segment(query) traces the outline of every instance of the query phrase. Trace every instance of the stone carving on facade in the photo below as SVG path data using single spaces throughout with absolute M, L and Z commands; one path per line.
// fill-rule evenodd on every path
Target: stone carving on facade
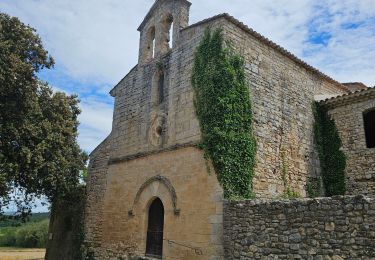
M 151 122 L 148 135 L 149 141 L 152 146 L 157 147 L 161 146 L 163 141 L 163 132 L 165 131 L 164 127 L 166 118 L 166 116 L 164 113 L 160 113 L 152 112 L 151 115 Z

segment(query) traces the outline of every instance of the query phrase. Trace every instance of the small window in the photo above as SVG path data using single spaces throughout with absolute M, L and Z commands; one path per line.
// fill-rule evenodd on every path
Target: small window
M 162 52 L 164 53 L 172 49 L 173 45 L 173 33 L 174 25 L 173 16 L 170 14 L 166 14 L 163 19 L 162 22 L 162 27 L 163 37 L 161 41 L 162 41 L 162 48 L 163 48 Z
M 375 148 L 375 109 L 364 113 L 363 118 L 364 116 L 364 124 L 366 140 L 367 148 Z
M 159 104 L 163 103 L 164 99 L 164 73 L 162 70 L 159 75 L 158 88 L 158 102 Z
M 170 21 L 172 21 L 170 25 L 169 34 L 169 40 L 168 38 L 169 44 L 169 48 L 172 49 L 173 45 L 173 31 L 174 27 L 173 29 L 174 25 L 173 22 L 173 18 L 171 18 L 172 20 Z
M 146 55 L 146 60 L 150 60 L 154 58 L 155 56 L 155 27 L 153 26 L 148 30 L 147 37 L 147 45 Z
M 153 106 L 157 106 L 163 103 L 165 99 L 165 93 L 164 95 L 165 89 L 165 78 L 164 69 L 162 68 L 157 68 L 152 80 L 152 89 L 151 96 L 152 104 Z

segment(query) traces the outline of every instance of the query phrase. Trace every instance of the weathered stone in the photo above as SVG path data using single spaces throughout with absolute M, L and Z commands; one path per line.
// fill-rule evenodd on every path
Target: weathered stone
M 320 166 L 314 140 L 314 119 L 311 107 L 317 94 L 335 96 L 349 93 L 348 88 L 313 68 L 228 15 L 223 14 L 193 25 L 188 26 L 190 2 L 184 0 L 157 0 L 140 26 L 140 44 L 138 64 L 118 83 L 110 93 L 115 99 L 112 132 L 90 155 L 89 175 L 87 187 L 87 202 L 85 210 L 85 241 L 89 256 L 95 259 L 123 258 L 130 256 L 141 257 L 145 255 L 149 206 L 155 198 L 161 199 L 164 207 L 164 232 L 163 259 L 223 259 L 223 229 L 218 227 L 224 223 L 226 246 L 232 259 L 306 259 L 308 253 L 314 254 L 314 259 L 320 259 L 328 254 L 336 254 L 332 245 L 352 246 L 351 252 L 343 248 L 343 256 L 352 257 L 353 252 L 362 250 L 367 240 L 363 239 L 354 248 L 355 238 L 363 238 L 362 227 L 367 224 L 367 230 L 374 230 L 368 218 L 359 218 L 365 212 L 375 211 L 375 207 L 369 203 L 372 199 L 347 197 L 323 200 L 299 200 L 287 202 L 244 201 L 233 207 L 233 213 L 226 209 L 223 220 L 223 192 L 210 161 L 205 159 L 204 152 L 196 147 L 201 141 L 200 125 L 194 109 L 194 94 L 191 82 L 194 53 L 207 28 L 221 28 L 226 41 L 230 41 L 235 51 L 244 56 L 246 76 L 249 82 L 254 118 L 253 131 L 258 143 L 253 185 L 254 193 L 260 198 L 277 198 L 284 194 L 287 187 L 305 198 L 308 177 L 320 178 Z M 331 106 L 331 114 L 336 121 L 343 143 L 343 148 L 348 157 L 349 193 L 374 193 L 374 181 L 375 163 L 373 150 L 364 149 L 362 130 L 359 119 L 363 110 L 375 107 L 374 98 L 366 101 L 353 102 L 352 106 Z M 170 42 L 170 30 L 173 31 L 173 42 Z M 282 171 L 288 169 L 285 177 Z M 339 215 L 348 219 L 338 219 Z M 347 234 L 354 238 L 347 239 Z
M 303 199 L 292 201 L 268 201 L 264 200 L 231 202 L 227 200 L 224 204 L 224 245 L 225 259 L 238 259 L 232 256 L 256 252 L 261 256 L 267 256 L 271 255 L 280 259 L 316 259 L 321 260 L 328 259 L 332 260 L 353 259 L 373 259 L 375 255 L 374 239 L 375 233 L 367 230 L 375 230 L 375 211 L 369 209 L 375 202 L 375 198 L 371 197 L 343 196 L 337 196 L 333 198 Z M 257 234 L 250 247 L 241 245 L 238 238 L 251 236 Z M 279 225 L 273 226 L 274 220 L 280 219 L 280 214 L 284 214 L 286 220 L 289 224 L 287 229 Z M 348 204 L 357 205 L 359 200 L 362 207 L 353 207 L 352 211 L 343 210 Z M 326 206 L 306 210 L 310 204 L 314 203 Z M 342 233 L 342 226 L 351 232 Z M 254 214 L 241 214 L 245 211 L 250 211 Z M 263 222 L 264 228 L 258 224 Z M 274 236 L 277 240 L 272 239 Z M 348 221 L 340 221 L 343 219 Z

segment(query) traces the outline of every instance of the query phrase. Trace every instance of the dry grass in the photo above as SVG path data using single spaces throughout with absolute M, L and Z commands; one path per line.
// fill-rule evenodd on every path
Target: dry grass
M 0 248 L 0 259 L 3 260 L 35 260 L 44 259 L 45 251 L 45 249 L 33 249 L 13 248 Z

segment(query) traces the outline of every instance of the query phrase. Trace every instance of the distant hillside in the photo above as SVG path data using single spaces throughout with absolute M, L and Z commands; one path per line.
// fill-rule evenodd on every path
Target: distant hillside
M 49 219 L 50 213 L 36 213 L 29 217 L 28 222 L 23 222 L 20 220 L 6 220 L 0 221 L 0 247 L 12 247 L 35 248 L 44 248 L 46 244 L 48 233 Z
M 32 223 L 33 223 L 42 221 L 46 219 L 49 219 L 50 215 L 50 213 L 46 212 L 48 213 L 37 213 L 31 214 L 33 215 L 29 217 L 29 221 L 26 221 Z M 1 220 L 0 223 L 0 228 L 7 227 L 15 227 L 20 226 L 24 223 L 20 220 L 12 220 L 9 219 L 5 220 Z

